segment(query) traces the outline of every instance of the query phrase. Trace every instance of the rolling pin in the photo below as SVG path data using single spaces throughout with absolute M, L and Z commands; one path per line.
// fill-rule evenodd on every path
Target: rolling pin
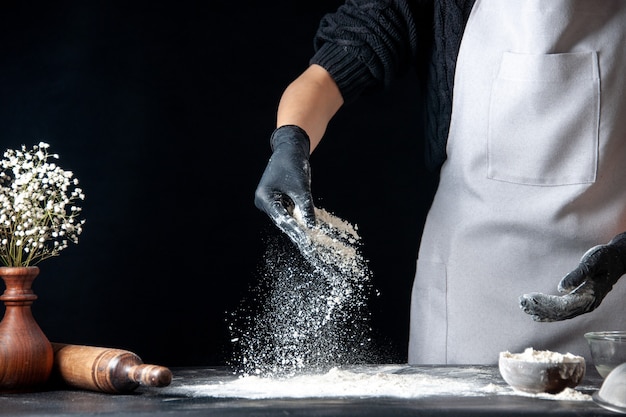
M 53 370 L 53 377 L 70 387 L 108 393 L 127 393 L 135 390 L 138 386 L 163 387 L 170 384 L 172 377 L 171 371 L 167 367 L 145 364 L 135 353 L 120 349 L 58 343 L 52 343 L 54 353 Z

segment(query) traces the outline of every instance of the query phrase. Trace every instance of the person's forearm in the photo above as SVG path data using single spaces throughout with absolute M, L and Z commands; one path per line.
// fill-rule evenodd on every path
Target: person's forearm
M 312 152 L 319 143 L 330 120 L 342 105 L 343 101 L 340 91 L 328 72 L 318 65 L 312 65 L 287 87 L 282 96 L 278 107 L 277 118 L 277 127 L 285 125 L 297 125 L 306 131 L 310 139 Z

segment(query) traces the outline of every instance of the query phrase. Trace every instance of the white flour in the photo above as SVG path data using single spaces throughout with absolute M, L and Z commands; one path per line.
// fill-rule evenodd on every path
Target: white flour
M 174 386 L 167 389 L 187 395 L 200 397 L 266 399 L 271 398 L 376 397 L 418 398 L 432 396 L 474 396 L 517 395 L 564 401 L 591 401 L 591 396 L 570 388 L 558 394 L 528 394 L 516 391 L 477 368 L 468 370 L 462 375 L 432 375 L 407 371 L 408 365 L 354 365 L 375 363 L 371 344 L 367 300 L 371 290 L 369 269 L 359 250 L 360 238 L 355 227 L 322 209 L 316 208 L 316 227 L 306 230 L 309 240 L 307 250 L 295 251 L 293 245 L 286 248 L 276 244 L 268 245 L 261 280 L 250 296 L 233 315 L 229 327 L 235 352 L 231 364 L 237 377 L 201 385 Z M 524 353 L 536 360 L 564 360 L 531 350 Z M 292 215 L 303 226 L 301 213 L 296 209 Z
M 291 398 L 376 397 L 419 398 L 436 396 L 475 397 L 495 395 L 518 395 L 549 400 L 570 401 L 592 401 L 590 396 L 574 389 L 569 388 L 558 394 L 527 394 L 516 391 L 507 386 L 495 384 L 485 377 L 469 378 L 460 378 L 428 375 L 420 373 L 393 373 L 407 367 L 402 365 L 380 365 L 370 370 L 364 369 L 356 371 L 333 368 L 323 374 L 303 374 L 286 378 L 266 378 L 255 376 L 240 377 L 234 380 L 201 385 L 180 386 L 177 391 L 183 394 L 198 397 L 262 399 L 275 398 Z M 476 374 L 480 375 L 480 370 L 476 368 Z
M 235 352 L 231 362 L 236 377 L 201 385 L 186 385 L 167 388 L 185 395 L 203 397 L 262 399 L 271 398 L 376 397 L 418 398 L 432 396 L 465 396 L 520 395 L 552 400 L 577 401 L 591 401 L 590 396 L 571 388 L 557 394 L 529 394 L 518 392 L 477 368 L 455 376 L 407 372 L 407 365 L 354 365 L 376 363 L 371 344 L 367 301 L 371 291 L 369 269 L 359 250 L 360 239 L 355 227 L 322 209 L 316 209 L 316 227 L 307 230 L 312 249 L 306 259 L 292 246 L 268 245 L 260 281 L 232 318 L 229 327 Z M 299 223 L 303 222 L 300 213 L 296 210 L 293 215 Z
M 296 210 L 293 215 L 306 231 L 310 241 L 305 251 L 306 259 L 292 244 L 286 247 L 276 244 L 268 245 L 261 279 L 251 293 L 251 297 L 243 301 L 239 310 L 233 313 L 229 328 L 232 338 L 234 353 L 231 364 L 241 375 L 280 376 L 291 376 L 300 372 L 314 372 L 325 371 L 334 366 L 345 364 L 371 362 L 372 354 L 369 322 L 370 318 L 367 302 L 371 292 L 370 273 L 367 263 L 359 252 L 360 239 L 355 227 L 322 209 L 316 208 L 316 226 L 308 229 L 303 225 L 301 214 Z
M 511 353 L 507 351 L 499 353 L 501 357 L 510 358 L 529 362 L 552 363 L 560 363 L 564 362 L 567 363 L 584 361 L 584 358 L 570 353 L 562 354 L 558 352 L 554 352 L 545 350 L 535 350 L 531 347 L 525 349 L 523 353 Z
M 565 388 L 564 390 L 556 394 L 540 393 L 534 394 L 526 393 L 519 391 L 513 391 L 512 394 L 537 398 L 546 399 L 566 401 L 592 401 L 591 395 L 584 393 L 573 388 Z

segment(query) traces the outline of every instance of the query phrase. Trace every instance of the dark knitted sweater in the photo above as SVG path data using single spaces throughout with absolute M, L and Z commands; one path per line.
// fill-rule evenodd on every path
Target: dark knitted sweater
M 446 158 L 445 150 L 451 115 L 454 72 L 461 38 L 470 12 L 475 0 L 348 0 L 335 13 L 324 15 L 314 40 L 315 54 L 309 63 L 320 65 L 327 69 L 339 87 L 345 103 L 350 103 L 361 95 L 386 87 L 395 79 L 404 75 L 412 68 L 416 71 L 425 92 L 425 111 L 426 161 L 429 168 L 436 170 Z

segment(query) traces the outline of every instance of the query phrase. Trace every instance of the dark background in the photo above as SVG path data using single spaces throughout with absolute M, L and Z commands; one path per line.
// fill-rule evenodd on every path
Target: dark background
M 123 348 L 137 352 L 145 362 L 172 366 L 224 364 L 231 355 L 226 319 L 257 280 L 268 237 L 284 238 L 253 203 L 254 191 L 269 156 L 269 137 L 274 127 L 276 106 L 284 87 L 306 68 L 312 49 L 312 39 L 321 16 L 339 6 L 342 1 L 190 1 L 172 2 L 75 0 L 55 2 L 5 1 L 0 8 L 0 144 L 3 149 L 48 142 L 63 168 L 73 171 L 86 195 L 82 212 L 87 221 L 79 245 L 72 245 L 58 257 L 44 261 L 33 287 L 39 298 L 32 307 L 35 318 L 51 341 Z M 379 296 L 371 301 L 372 323 L 380 345 L 385 347 L 384 362 L 406 362 L 410 292 L 423 220 L 431 199 L 434 179 L 424 170 L 417 85 L 412 72 L 388 90 L 343 108 L 331 124 L 325 139 L 311 157 L 315 203 L 358 226 L 363 240 L 363 253 L 370 263 Z

